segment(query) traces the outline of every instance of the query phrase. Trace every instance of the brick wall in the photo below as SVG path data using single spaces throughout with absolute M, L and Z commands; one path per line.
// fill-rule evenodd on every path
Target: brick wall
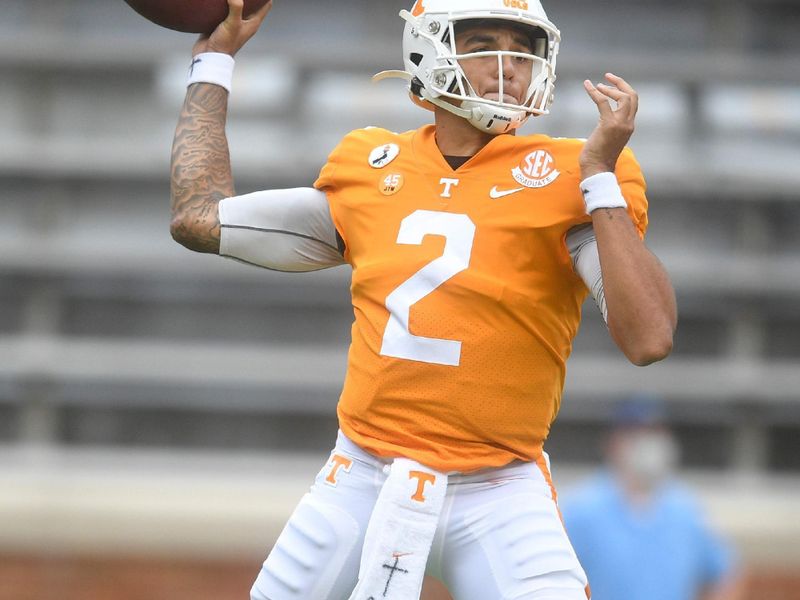
M 116 558 L 110 559 L 53 557 L 41 558 L 0 556 L 0 600 L 42 600 L 49 597 L 65 600 L 247 600 L 251 584 L 261 566 L 257 563 L 251 564 L 216 562 L 194 562 Z
M 45 598 L 57 598 L 61 600 L 248 600 L 249 589 L 260 567 L 259 560 L 249 564 L 243 562 L 166 560 L 162 559 L 69 557 L 60 556 L 34 557 L 0 555 L 0 600 L 41 600 Z M 753 572 L 748 579 L 748 592 L 745 600 L 800 600 L 800 572 L 763 570 Z M 446 600 L 446 596 L 437 585 L 432 585 L 424 600 Z

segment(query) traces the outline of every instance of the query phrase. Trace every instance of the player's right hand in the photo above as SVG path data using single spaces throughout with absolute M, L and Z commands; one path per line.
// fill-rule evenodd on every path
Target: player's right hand
M 193 56 L 205 52 L 215 52 L 227 54 L 234 56 L 257 31 L 272 7 L 274 0 L 268 0 L 264 6 L 247 18 L 243 18 L 244 0 L 228 0 L 229 12 L 225 20 L 217 26 L 213 33 L 201 35 L 193 49 Z

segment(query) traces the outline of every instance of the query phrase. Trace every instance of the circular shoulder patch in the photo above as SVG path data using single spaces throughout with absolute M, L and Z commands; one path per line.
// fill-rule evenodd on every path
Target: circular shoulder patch
M 385 167 L 389 164 L 399 155 L 400 149 L 398 145 L 393 143 L 388 143 L 374 149 L 370 154 L 368 159 L 370 166 L 377 169 Z
M 390 173 L 384 177 L 383 176 L 379 184 L 379 189 L 382 194 L 388 196 L 395 194 L 403 187 L 404 179 L 403 175 L 398 173 Z

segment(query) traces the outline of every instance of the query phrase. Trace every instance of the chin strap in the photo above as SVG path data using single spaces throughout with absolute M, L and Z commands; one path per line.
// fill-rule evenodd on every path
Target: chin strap
M 416 96 L 409 90 L 409 94 L 414 102 L 424 108 L 433 109 L 430 107 L 425 106 L 424 102 L 428 102 L 434 105 L 444 109 L 456 115 L 471 121 L 474 117 L 479 119 L 480 115 L 475 113 L 475 109 L 470 110 L 462 108 L 436 97 L 432 97 L 424 87 L 420 87 L 421 98 Z M 412 74 L 402 70 L 386 70 L 375 74 L 372 78 L 372 83 L 377 83 L 384 80 L 394 78 L 401 79 L 410 83 L 413 79 Z
M 400 70 L 384 70 L 373 75 L 372 80 L 373 83 L 377 83 L 386 79 L 394 78 L 398 78 L 410 82 L 412 79 L 412 75 L 406 71 Z

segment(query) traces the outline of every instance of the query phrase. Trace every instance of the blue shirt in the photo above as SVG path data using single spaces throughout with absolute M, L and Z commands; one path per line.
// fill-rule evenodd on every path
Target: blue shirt
M 660 490 L 652 504 L 636 511 L 625 501 L 621 490 L 609 474 L 602 474 L 595 477 L 571 494 L 565 494 L 560 503 L 568 534 L 588 578 L 593 600 L 696 600 L 703 589 L 723 579 L 733 568 L 732 552 L 704 523 L 699 508 L 689 492 L 675 483 L 667 484 Z

